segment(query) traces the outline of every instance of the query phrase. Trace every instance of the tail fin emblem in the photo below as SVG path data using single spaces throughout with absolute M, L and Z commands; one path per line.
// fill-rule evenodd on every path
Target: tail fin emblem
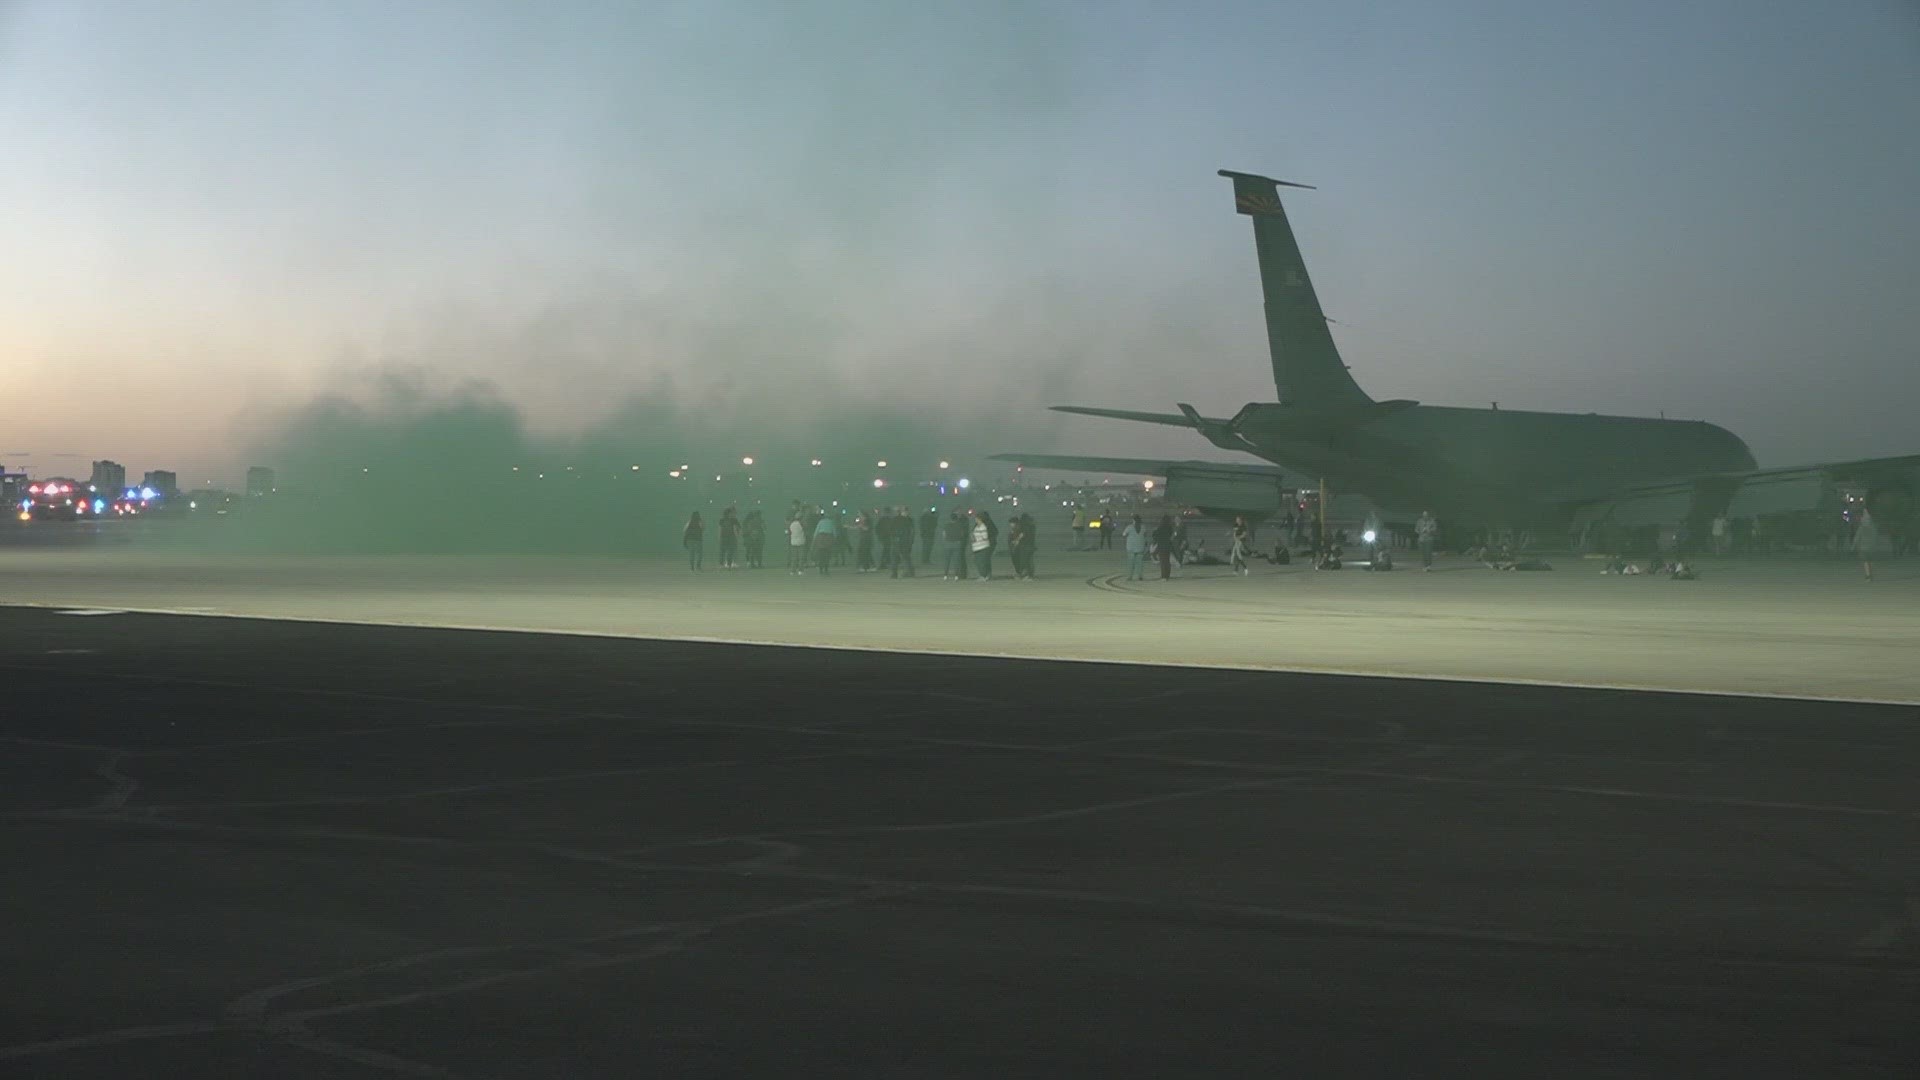
M 1277 195 L 1263 194 L 1237 194 L 1236 199 L 1236 208 L 1238 213 L 1250 215 L 1281 213 L 1281 205 Z

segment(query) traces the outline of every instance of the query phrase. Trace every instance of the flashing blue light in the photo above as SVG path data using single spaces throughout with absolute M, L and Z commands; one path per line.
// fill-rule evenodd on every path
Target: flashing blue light
M 970 480 L 967 478 L 962 478 L 958 480 L 958 487 L 963 490 L 970 488 Z
M 139 491 L 139 497 L 144 501 L 150 501 L 158 497 L 158 493 L 150 487 L 142 487 Z
M 96 498 L 93 502 L 93 509 L 95 513 L 103 512 L 107 504 L 105 500 Z

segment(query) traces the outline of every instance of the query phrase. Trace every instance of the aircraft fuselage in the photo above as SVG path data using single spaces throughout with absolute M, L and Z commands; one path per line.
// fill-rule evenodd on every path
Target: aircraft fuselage
M 1233 428 L 1253 452 L 1311 482 L 1322 477 L 1336 490 L 1362 492 L 1381 506 L 1415 512 L 1424 508 L 1453 519 L 1515 525 L 1542 523 L 1556 516 L 1554 508 L 1590 489 L 1596 496 L 1610 488 L 1682 477 L 1753 469 L 1756 462 L 1745 443 L 1726 429 L 1704 422 L 1611 416 L 1417 405 L 1335 432 L 1301 437 L 1291 433 L 1287 406 L 1251 406 L 1234 419 Z

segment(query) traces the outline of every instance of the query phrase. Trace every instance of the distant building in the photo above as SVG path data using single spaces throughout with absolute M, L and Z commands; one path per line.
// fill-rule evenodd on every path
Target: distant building
M 143 479 L 143 487 L 151 489 L 163 498 L 178 494 L 177 476 L 174 471 L 154 470 L 146 473 Z
M 117 498 L 126 487 L 126 468 L 119 463 L 109 460 L 93 461 L 90 484 L 97 493 L 109 494 Z
M 28 476 L 25 472 L 15 473 L 6 471 L 4 466 L 0 466 L 0 505 L 9 510 L 15 507 L 27 497 Z
M 251 497 L 258 497 L 272 494 L 275 490 L 275 472 L 267 467 L 255 466 L 248 469 L 246 476 L 246 494 Z

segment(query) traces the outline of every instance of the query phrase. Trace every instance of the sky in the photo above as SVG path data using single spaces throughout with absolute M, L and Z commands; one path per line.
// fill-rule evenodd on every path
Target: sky
M 234 483 L 266 433 L 317 397 L 374 393 L 391 378 L 489 387 L 531 431 L 569 433 L 617 423 L 637 403 L 681 409 L 719 427 L 776 411 L 827 413 L 847 399 L 1003 419 L 1018 448 L 1216 456 L 1192 434 L 1043 413 L 1054 402 L 1165 410 L 1185 400 L 1216 416 L 1273 397 L 1250 234 L 1217 167 L 1317 184 L 1288 196 L 1289 212 L 1347 363 L 1375 397 L 1708 419 L 1737 431 L 1767 465 L 1920 449 L 1920 8 L 1909 0 L 1558 3 L 1026 2 L 457 0 L 0 0 L 0 374 L 13 405 L 0 423 L 0 463 L 49 476 L 101 457 Z

